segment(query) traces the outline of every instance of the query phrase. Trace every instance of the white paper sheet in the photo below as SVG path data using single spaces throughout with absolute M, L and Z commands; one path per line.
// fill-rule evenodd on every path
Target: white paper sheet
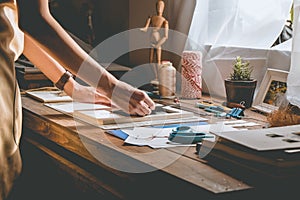
M 143 127 L 138 127 L 131 129 L 123 129 L 122 131 L 129 135 L 124 142 L 130 144 L 140 146 L 149 146 L 153 148 L 166 148 L 180 146 L 190 146 L 195 144 L 181 144 L 170 142 L 168 139 L 169 134 L 171 133 L 173 128 L 163 128 Z M 254 126 L 258 125 L 258 124 L 241 120 L 235 121 L 225 121 L 214 124 L 191 126 L 192 129 L 199 132 L 203 132 L 209 135 L 215 136 L 211 133 L 218 132 L 237 131 L 242 129 L 233 128 L 236 126 Z M 213 142 L 215 141 L 215 137 L 211 138 L 206 138 L 203 140 L 208 140 Z
M 137 122 L 113 124 L 103 125 L 99 125 L 99 127 L 105 130 L 121 129 L 133 127 L 137 127 L 150 126 L 168 124 L 173 124 L 177 123 L 178 124 L 192 122 L 204 122 L 209 120 L 206 118 L 193 116 L 193 117 L 184 118 L 166 119 L 162 121 L 163 120 L 153 120 Z
M 196 144 L 183 144 L 171 142 L 168 139 L 169 134 L 171 133 L 173 128 L 155 128 L 141 127 L 137 127 L 139 128 L 135 128 L 132 130 L 122 130 L 129 135 L 125 141 L 124 142 L 126 143 L 135 145 L 140 146 L 149 146 L 153 148 L 164 148 L 180 146 L 193 146 Z M 198 131 L 205 132 L 210 135 L 212 135 L 208 133 L 209 126 L 207 125 L 202 125 L 198 126 L 192 126 L 193 129 Z M 211 137 L 210 140 L 212 139 Z
M 63 92 L 59 91 L 27 91 L 26 94 L 32 98 L 44 103 L 61 102 L 71 102 L 72 100 L 72 98 L 71 97 L 64 94 L 60 94 Z
M 51 103 L 43 104 L 46 106 L 61 112 L 64 113 L 72 113 L 76 110 L 92 110 L 105 109 L 109 109 L 110 107 L 104 105 L 88 103 L 72 102 L 65 102 L 63 103 Z
M 246 130 L 235 131 L 221 132 L 215 132 L 215 134 L 219 136 L 237 143 L 245 146 L 259 151 L 276 150 L 283 149 L 300 148 L 300 125 L 292 125 L 294 126 L 289 126 L 269 128 L 262 129 Z

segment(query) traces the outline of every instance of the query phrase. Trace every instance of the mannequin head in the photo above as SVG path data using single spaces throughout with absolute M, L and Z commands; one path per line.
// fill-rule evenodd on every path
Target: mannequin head
M 156 4 L 157 12 L 158 14 L 162 14 L 164 10 L 165 5 L 164 1 L 160 0 L 158 0 L 158 2 Z

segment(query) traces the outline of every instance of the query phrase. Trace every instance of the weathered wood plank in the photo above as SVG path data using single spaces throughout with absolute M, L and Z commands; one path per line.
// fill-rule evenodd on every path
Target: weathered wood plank
M 33 145 L 57 163 L 60 169 L 68 173 L 76 179 L 80 181 L 81 189 L 84 190 L 92 190 L 97 191 L 97 193 L 102 195 L 105 196 L 111 196 L 112 199 L 121 199 L 123 198 L 122 194 L 121 194 L 112 187 L 106 183 L 98 179 L 92 174 L 86 171 L 77 165 L 64 158 L 63 156 L 59 155 L 55 152 L 39 143 L 31 139 L 27 138 L 25 138 L 27 142 Z
M 23 96 L 24 120 L 25 127 L 37 132 L 46 138 L 79 155 L 84 158 L 96 163 L 100 167 L 105 167 L 105 165 L 100 163 L 91 153 L 104 149 L 113 155 L 118 155 L 122 156 L 123 160 L 117 160 L 123 165 L 134 168 L 135 162 L 156 168 L 163 172 L 179 178 L 181 180 L 197 186 L 202 189 L 210 191 L 213 193 L 222 193 L 232 191 L 248 190 L 252 187 L 223 173 L 209 166 L 195 156 L 191 156 L 189 149 L 175 151 L 167 149 L 162 149 L 156 150 L 146 147 L 140 147 L 128 145 L 123 145 L 123 141 L 117 138 L 105 133 L 99 128 L 80 122 L 75 122 L 73 118 L 62 114 L 45 106 L 40 103 Z M 80 126 L 81 128 L 78 134 L 75 126 Z M 84 144 L 81 143 L 84 139 Z M 128 160 L 129 157 L 133 160 Z

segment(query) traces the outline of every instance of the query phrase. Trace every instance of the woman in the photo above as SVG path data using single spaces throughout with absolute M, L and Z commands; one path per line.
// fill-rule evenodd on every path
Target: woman
M 68 95 L 72 95 L 76 100 L 85 102 L 96 101 L 97 103 L 112 104 L 131 114 L 143 116 L 151 113 L 154 108 L 154 103 L 144 92 L 118 80 L 104 69 L 83 50 L 78 46 L 51 15 L 48 6 L 48 0 L 0 0 L 0 78 L 1 82 L 0 91 L 0 109 L 1 113 L 0 136 L 0 200 L 4 199 L 8 194 L 12 186 L 14 179 L 19 175 L 21 168 L 21 161 L 19 151 L 19 142 L 21 134 L 21 124 L 22 118 L 20 96 L 15 76 L 14 62 L 18 57 L 22 53 L 35 65 L 41 69 L 58 87 L 65 90 Z M 71 77 L 69 72 L 76 75 L 83 61 L 85 64 L 86 72 L 78 74 L 84 81 L 95 87 L 97 91 L 89 87 L 84 87 L 76 83 Z M 91 78 L 91 74 L 101 75 L 100 81 Z M 73 95 L 75 90 L 76 96 Z

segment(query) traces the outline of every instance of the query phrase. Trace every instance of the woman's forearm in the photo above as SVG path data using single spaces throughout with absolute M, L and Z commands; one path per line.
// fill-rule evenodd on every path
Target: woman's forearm
M 151 113 L 151 110 L 155 108 L 154 102 L 149 97 L 146 93 L 127 84 L 118 80 L 90 56 L 75 42 L 50 14 L 48 4 L 48 0 L 17 0 L 19 11 L 20 27 L 28 37 L 32 38 L 41 48 L 64 68 L 68 70 L 98 90 L 105 96 L 112 100 L 115 105 L 127 112 L 131 114 L 141 115 L 142 116 Z M 31 60 L 35 59 L 33 53 L 30 59 Z M 27 55 L 31 53 L 24 51 Z
M 35 41 L 25 34 L 24 43 L 24 49 L 23 54 L 37 67 L 55 84 L 65 72 L 65 69 L 48 54 L 42 49 L 40 47 Z M 91 87 L 81 85 L 77 82 L 71 77 L 66 83 L 63 88 L 63 89 L 68 96 L 72 97 L 74 101 L 94 103 L 98 103 L 107 105 L 111 105 L 111 100 Z
M 74 74 L 78 75 L 82 79 L 91 85 L 97 88 L 107 96 L 111 96 L 113 89 L 118 82 L 116 78 L 109 73 L 98 63 L 83 50 L 56 21 L 51 15 L 48 8 L 48 0 L 19 0 L 22 4 L 26 4 L 25 8 L 20 7 L 20 22 L 22 30 L 36 42 L 40 45 L 39 46 L 64 67 Z M 39 1 L 41 5 L 39 9 L 32 6 L 26 6 L 31 5 L 30 2 L 35 2 Z M 42 14 L 33 14 L 37 12 L 32 9 L 38 9 L 42 10 Z M 80 70 L 84 63 L 84 70 Z

